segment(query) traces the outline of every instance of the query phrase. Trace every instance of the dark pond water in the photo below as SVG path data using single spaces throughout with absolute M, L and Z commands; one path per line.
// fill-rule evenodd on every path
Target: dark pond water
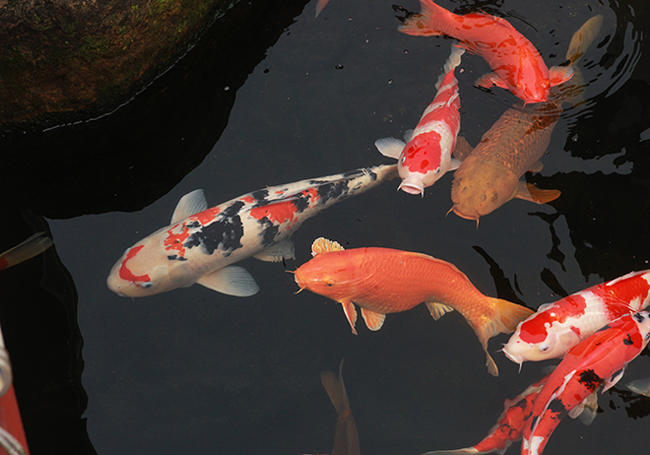
M 525 175 L 529 182 L 563 191 L 560 198 L 546 206 L 515 199 L 476 223 L 449 214 L 452 173 L 447 174 L 420 198 L 396 191 L 396 180 L 339 204 L 307 221 L 294 236 L 297 259 L 281 264 L 248 259 L 241 263 L 259 283 L 261 292 L 250 298 L 229 297 L 198 286 L 140 299 L 120 298 L 105 286 L 109 270 L 127 247 L 168 223 L 178 200 L 189 191 L 202 187 L 211 206 L 260 188 L 392 161 L 377 152 L 373 141 L 412 129 L 435 93 L 434 85 L 449 53 L 450 40 L 407 36 L 396 31 L 399 22 L 390 1 L 334 0 L 314 19 L 315 2 L 246 12 L 251 20 L 224 21 L 225 32 L 211 30 L 176 66 L 129 103 L 108 116 L 72 125 L 47 125 L 24 134 L 5 134 L 8 219 L 1 251 L 39 230 L 50 228 L 56 249 L 2 275 L 3 327 L 16 372 L 16 387 L 33 453 L 166 454 L 188 453 L 277 454 L 330 453 L 337 415 L 320 383 L 321 370 L 335 370 L 345 357 L 344 375 L 364 454 L 418 454 L 425 451 L 472 446 L 485 436 L 500 414 L 504 400 L 515 396 L 542 375 L 543 364 L 525 363 L 521 372 L 498 351 L 507 336 L 492 338 L 490 348 L 502 374 L 497 378 L 487 375 L 480 345 L 462 316 L 453 313 L 434 323 L 424 306 L 388 316 L 382 330 L 372 333 L 359 323 L 359 336 L 352 335 L 339 304 L 298 289 L 289 273 L 310 258 L 310 242 L 322 235 L 348 247 L 383 246 L 426 253 L 457 265 L 483 293 L 523 303 L 531 308 L 628 272 L 649 268 L 650 159 L 649 9 L 647 2 L 553 1 L 439 2 L 444 7 L 465 13 L 479 9 L 506 18 L 536 45 L 549 66 L 562 63 L 571 35 L 589 18 L 599 13 L 605 17 L 600 35 L 579 64 L 587 82 L 586 104 L 566 110 L 554 131 L 541 173 Z M 631 395 L 622 384 L 650 374 L 650 359 L 645 354 L 631 363 L 623 382 L 600 397 L 600 412 L 590 427 L 568 418 L 553 433 L 546 454 L 644 453 L 649 445 L 650 399 Z M 461 97 L 461 133 L 473 144 L 517 99 L 502 89 L 479 90 L 473 80 L 490 70 L 481 58 L 465 54 L 458 75 Z M 417 0 L 400 5 L 419 12 Z

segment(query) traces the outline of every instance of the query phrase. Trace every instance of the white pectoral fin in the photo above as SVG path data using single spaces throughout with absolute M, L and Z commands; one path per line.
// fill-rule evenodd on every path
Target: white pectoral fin
M 455 170 L 460 166 L 461 162 L 460 160 L 453 158 L 451 158 L 450 164 L 449 171 L 451 171 Z
M 375 141 L 375 147 L 379 150 L 381 154 L 387 157 L 395 159 L 399 159 L 402 151 L 407 144 L 402 141 L 395 138 L 382 138 Z
M 280 242 L 254 255 L 255 258 L 267 262 L 280 262 L 286 259 L 295 259 L 295 250 L 293 242 L 289 239 L 285 239 Z
M 626 385 L 626 387 L 635 393 L 648 397 L 650 397 L 650 377 L 647 378 L 635 380 Z
M 410 129 L 405 131 L 403 136 L 406 143 L 410 142 L 413 137 L 414 133 L 414 129 Z
M 594 391 L 578 405 L 568 412 L 569 417 L 574 419 L 579 418 L 582 423 L 586 425 L 590 425 L 592 423 L 596 416 L 598 408 L 597 399 L 597 391 Z
M 618 383 L 623 376 L 625 372 L 625 368 L 622 368 L 622 369 L 614 374 L 608 379 L 605 380 L 605 383 L 603 387 L 602 392 L 603 393 Z
M 255 294 L 259 291 L 259 287 L 254 279 L 246 269 L 238 266 L 227 266 L 200 278 L 197 283 L 212 290 L 225 294 L 234 296 L 243 297 L 251 296 Z
M 208 209 L 208 205 L 204 193 L 202 189 L 197 189 L 183 196 L 179 201 L 173 213 L 171 220 L 171 225 L 190 216 Z

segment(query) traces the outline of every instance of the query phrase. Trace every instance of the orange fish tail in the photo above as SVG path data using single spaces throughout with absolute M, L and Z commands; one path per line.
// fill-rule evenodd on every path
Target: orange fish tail
M 420 14 L 414 15 L 405 20 L 398 30 L 403 33 L 414 36 L 436 36 L 447 35 L 444 31 L 440 29 L 440 25 L 446 15 L 453 14 L 429 0 L 420 0 L 422 10 Z
M 479 321 L 468 321 L 473 328 L 486 354 L 487 359 L 486 363 L 489 373 L 494 376 L 498 376 L 498 369 L 494 361 L 488 351 L 488 342 L 490 338 L 500 333 L 513 333 L 519 322 L 524 320 L 534 313 L 531 309 L 525 307 L 502 299 L 487 297 L 490 301 L 493 311 L 491 317 L 484 314 L 476 318 Z

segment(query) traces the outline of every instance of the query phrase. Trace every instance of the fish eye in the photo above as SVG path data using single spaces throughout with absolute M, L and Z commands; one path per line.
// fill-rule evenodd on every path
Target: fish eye
M 141 288 L 146 289 L 153 287 L 153 283 L 150 281 L 149 282 L 145 282 L 141 284 Z
M 546 352 L 549 348 L 550 346 L 547 344 L 543 344 L 539 346 L 539 350 L 543 352 Z
M 438 167 L 435 171 L 435 172 L 437 175 L 440 171 L 440 167 Z
M 404 163 L 406 159 L 406 156 L 403 156 L 401 159 L 401 163 Z

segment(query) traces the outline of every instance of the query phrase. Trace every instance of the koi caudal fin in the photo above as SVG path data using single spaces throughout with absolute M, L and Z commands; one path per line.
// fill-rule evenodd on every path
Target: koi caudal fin
M 484 315 L 476 320 L 486 320 L 486 322 L 477 324 L 473 321 L 468 321 L 473 328 L 486 354 L 487 358 L 486 363 L 489 373 L 494 376 L 498 376 L 498 369 L 494 361 L 488 351 L 488 342 L 490 338 L 500 333 L 508 334 L 514 332 L 519 322 L 524 320 L 534 313 L 531 309 L 525 307 L 502 299 L 488 297 L 494 310 L 492 317 L 487 320 Z

